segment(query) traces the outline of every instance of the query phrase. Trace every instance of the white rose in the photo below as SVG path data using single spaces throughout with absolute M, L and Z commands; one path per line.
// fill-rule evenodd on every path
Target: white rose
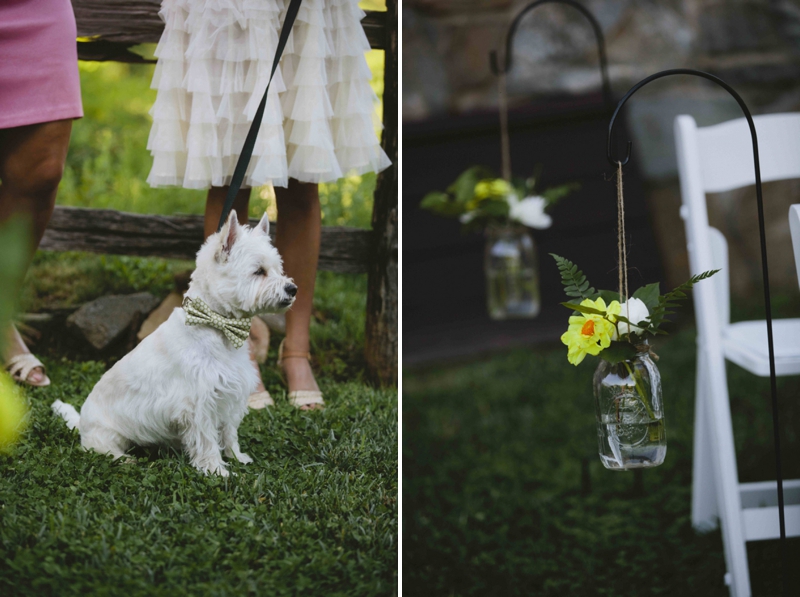
M 621 308 L 620 315 L 630 321 L 632 325 L 631 330 L 632 334 L 641 335 L 645 330 L 635 325 L 644 321 L 650 316 L 649 311 L 643 301 L 639 299 L 631 297 L 627 302 L 621 304 Z M 617 325 L 620 336 L 628 336 L 629 324 L 620 321 Z M 612 335 L 612 340 L 618 340 L 616 329 Z
M 520 201 L 514 194 L 508 196 L 508 201 L 510 208 L 509 217 L 531 228 L 540 229 L 545 229 L 550 227 L 552 223 L 551 217 L 545 213 L 546 201 L 544 198 L 537 196 L 529 196 Z

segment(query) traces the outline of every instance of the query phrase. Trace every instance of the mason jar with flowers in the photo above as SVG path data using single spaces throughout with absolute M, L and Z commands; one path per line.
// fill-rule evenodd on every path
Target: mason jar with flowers
M 665 295 L 661 295 L 659 283 L 640 287 L 628 298 L 619 292 L 594 289 L 576 265 L 563 257 L 552 255 L 558 266 L 567 296 L 574 300 L 561 304 L 573 311 L 567 330 L 560 339 L 568 347 L 567 358 L 570 363 L 577 366 L 588 355 L 601 357 L 593 378 L 593 385 L 600 459 L 605 467 L 612 470 L 625 470 L 658 466 L 665 460 L 667 444 L 660 372 L 655 363 L 658 359 L 649 340 L 654 336 L 667 333 L 660 328 L 693 285 L 715 274 L 718 270 L 708 271 L 696 276 Z
M 536 317 L 540 310 L 540 298 L 537 251 L 531 229 L 543 230 L 551 226 L 553 218 L 546 212 L 562 198 L 577 188 L 577 183 L 548 188 L 537 195 L 535 191 L 537 177 L 509 182 L 495 176 L 488 168 L 477 166 L 468 169 L 444 192 L 431 192 L 422 200 L 421 207 L 439 215 L 458 218 L 466 231 L 482 231 L 485 236 L 484 268 L 487 288 L 487 309 L 491 319 L 526 318 Z

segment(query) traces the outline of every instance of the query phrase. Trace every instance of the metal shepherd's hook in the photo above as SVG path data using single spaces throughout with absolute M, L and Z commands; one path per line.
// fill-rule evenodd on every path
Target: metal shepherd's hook
M 738 103 L 748 123 L 752 139 L 755 173 L 755 177 L 762 265 L 762 271 L 767 328 L 773 426 L 777 479 L 777 492 L 779 511 L 780 539 L 785 571 L 786 567 L 786 538 L 779 428 L 779 420 L 772 320 L 765 227 L 763 208 L 761 174 L 756 130 L 752 116 L 744 101 L 733 88 L 720 78 L 708 73 L 692 69 L 670 69 L 653 74 L 634 85 L 619 102 L 609 122 L 607 144 L 607 157 L 610 164 L 616 168 L 619 164 L 626 165 L 630 159 L 632 143 L 628 142 L 624 160 L 614 157 L 612 150 L 612 136 L 614 124 L 620 111 L 629 98 L 638 90 L 654 80 L 673 75 L 689 75 L 701 77 L 711 81 L 725 89 Z M 784 591 L 788 590 L 785 585 L 786 577 L 784 572 Z
M 513 38 L 522 19 L 528 12 L 543 4 L 564 4 L 573 7 L 586 17 L 593 28 L 597 44 L 602 82 L 603 95 L 605 104 L 610 108 L 612 104 L 612 99 L 607 68 L 607 63 L 604 37 L 598 21 L 588 9 L 574 0 L 538 0 L 526 6 L 513 20 L 506 37 L 504 64 L 500 66 L 496 50 L 490 52 L 490 66 L 493 74 L 499 77 L 499 94 L 501 129 L 501 146 L 503 174 L 503 178 L 510 181 L 511 175 L 510 155 L 508 125 L 508 109 L 506 87 L 506 76 L 512 66 L 512 54 Z

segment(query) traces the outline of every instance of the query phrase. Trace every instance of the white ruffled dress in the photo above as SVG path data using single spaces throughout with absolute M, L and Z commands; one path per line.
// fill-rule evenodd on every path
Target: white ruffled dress
M 266 88 L 288 0 L 163 0 L 160 14 L 166 25 L 156 52 L 158 60 L 151 86 L 159 91 L 152 109 L 153 124 L 147 146 L 153 156 L 153 165 L 147 181 L 152 186 L 179 186 L 196 189 L 228 185 L 251 122 Z M 286 187 L 290 178 L 309 183 L 332 182 L 346 175 L 380 171 L 391 164 L 381 148 L 374 127 L 375 96 L 370 86 L 371 74 L 363 54 L 370 46 L 359 21 L 365 16 L 355 0 L 303 0 L 279 67 L 271 85 L 265 113 L 243 186 L 251 187 L 269 184 Z

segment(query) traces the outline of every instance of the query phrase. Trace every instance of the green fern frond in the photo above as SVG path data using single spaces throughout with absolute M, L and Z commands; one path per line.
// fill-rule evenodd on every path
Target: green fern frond
M 657 329 L 662 325 L 667 315 L 676 313 L 670 309 L 680 306 L 679 302 L 688 298 L 687 294 L 695 284 L 712 276 L 721 270 L 710 270 L 694 276 L 687 281 L 666 294 L 659 297 L 658 304 L 651 312 L 646 330 L 647 331 L 655 334 L 661 331 Z
M 590 298 L 597 292 L 589 283 L 582 271 L 578 269 L 577 265 L 563 257 L 551 253 L 557 264 L 567 296 L 583 299 Z

